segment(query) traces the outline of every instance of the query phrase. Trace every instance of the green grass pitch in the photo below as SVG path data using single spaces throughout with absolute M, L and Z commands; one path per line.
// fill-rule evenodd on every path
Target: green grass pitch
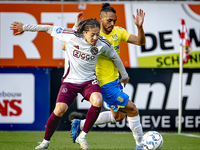
M 91 150 L 134 150 L 135 145 L 135 141 L 134 140 L 131 132 L 96 132 L 92 131 L 88 133 L 87 137 L 87 141 L 89 145 Z M 0 131 L 0 150 L 33 150 L 39 144 L 37 143 L 42 141 L 44 136 L 44 131 Z M 200 133 L 183 133 L 179 134 L 175 133 L 163 133 L 161 132 L 162 137 L 163 135 L 164 143 L 162 149 L 163 150 L 200 150 Z M 51 150 L 79 150 L 80 148 L 81 147 L 77 144 L 71 142 L 69 131 L 56 131 L 51 139 L 51 141 L 50 145 L 48 149 Z

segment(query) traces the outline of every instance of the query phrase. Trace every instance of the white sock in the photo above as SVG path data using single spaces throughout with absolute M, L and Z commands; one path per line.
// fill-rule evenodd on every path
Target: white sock
M 133 136 L 135 140 L 137 145 L 140 146 L 142 145 L 143 134 L 143 130 L 140 122 L 140 119 L 139 114 L 138 116 L 132 117 L 127 117 L 129 125 L 129 127 L 131 130 L 133 134 Z
M 111 112 L 112 111 L 103 111 L 105 112 L 101 112 L 98 117 L 95 123 L 93 124 L 95 125 L 99 125 L 107 123 L 115 123 L 116 121 Z M 80 128 L 82 131 L 85 122 L 85 118 L 84 120 L 81 120 L 80 124 Z
M 43 139 L 42 143 L 50 143 L 50 141 Z
M 83 131 L 80 133 L 80 137 L 84 137 L 85 138 L 87 134 L 87 133 Z

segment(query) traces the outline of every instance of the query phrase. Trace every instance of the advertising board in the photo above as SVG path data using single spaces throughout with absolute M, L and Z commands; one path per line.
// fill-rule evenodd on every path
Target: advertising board
M 115 8 L 117 13 L 117 20 L 116 25 L 124 28 L 131 33 L 137 35 L 137 28 L 134 23 L 132 14 L 136 14 L 137 9 L 142 9 L 145 13 L 144 23 L 143 26 L 146 37 L 146 45 L 141 47 L 122 42 L 121 47 L 121 52 L 120 56 L 126 68 L 179 68 L 180 38 L 179 34 L 180 30 L 181 18 L 185 20 L 187 29 L 190 37 L 192 50 L 190 54 L 191 58 L 184 66 L 184 68 L 200 68 L 200 34 L 199 30 L 200 16 L 200 2 L 176 2 L 178 3 L 168 2 L 157 3 L 155 2 L 124 2 L 122 3 L 111 3 L 111 6 Z M 0 66 L 9 67 L 64 67 L 64 55 L 61 49 L 63 43 L 55 39 L 46 33 L 39 33 L 35 32 L 29 33 L 25 33 L 19 36 L 13 36 L 13 31 L 9 29 L 10 25 L 15 21 L 21 22 L 25 24 L 47 24 L 55 26 L 61 26 L 71 28 L 73 25 L 77 14 L 82 11 L 84 15 L 84 19 L 93 18 L 99 19 L 100 12 L 102 4 L 100 3 L 34 3 L 0 3 L 0 62 L 1 60 Z
M 69 28 L 73 27 L 77 14 L 82 11 L 84 14 L 84 19 L 93 18 L 97 18 L 98 21 L 102 4 L 81 4 L 69 3 L 65 4 L 45 3 L 0 3 L 0 61 L 0 66 L 9 67 L 64 67 L 64 53 L 62 50 L 62 42 L 52 37 L 48 33 L 27 32 L 19 36 L 14 36 L 13 34 L 14 32 L 9 28 L 14 21 L 17 21 L 26 24 L 46 24 L 56 26 L 61 26 Z M 118 21 L 116 25 L 126 28 L 125 16 L 124 11 L 124 4 L 113 4 L 117 12 L 121 12 L 118 15 Z M 121 57 L 125 65 L 129 67 L 128 47 L 126 43 L 122 43 L 122 47 L 124 48 L 123 53 Z
M 178 120 L 179 98 L 179 69 L 173 69 L 138 69 L 129 68 L 127 71 L 130 77 L 130 81 L 129 82 L 124 89 L 124 92 L 129 95 L 130 100 L 134 102 L 138 109 L 140 114 L 142 127 L 143 127 L 144 131 L 152 130 L 161 131 L 177 131 Z M 200 93 L 199 91 L 200 87 L 200 69 L 184 69 L 183 73 L 182 100 L 182 127 L 183 131 L 191 131 L 195 132 L 200 130 L 200 99 L 199 101 Z M 72 105 L 69 111 L 63 117 L 60 124 L 58 128 L 60 130 L 70 130 L 71 124 L 69 117 L 72 112 L 82 113 L 85 117 L 87 112 L 91 105 L 89 102 L 85 101 L 81 102 L 83 96 L 79 95 Z M 114 124 L 110 123 L 97 126 L 91 130 L 98 130 L 123 131 L 131 131 L 128 127 L 128 123 L 126 119 L 122 121 Z M 51 71 L 54 75 L 53 81 L 51 97 L 57 93 L 52 91 L 58 91 L 59 85 L 57 87 L 56 84 L 60 84 L 59 80 L 55 78 L 62 75 L 60 69 L 55 68 Z M 110 111 L 105 102 L 104 102 L 101 111 Z M 52 101 L 56 101 L 53 98 Z
M 184 19 L 185 21 L 188 32 L 190 38 L 192 51 L 190 53 L 191 59 L 182 67 L 187 68 L 200 68 L 200 30 L 199 26 L 200 22 L 200 9 L 197 9 L 200 7 L 200 3 L 177 3 L 164 2 L 160 3 L 134 3 L 132 6 L 134 11 L 137 8 L 142 8 L 146 13 L 143 27 L 145 32 L 146 42 L 145 46 L 139 47 L 137 45 L 136 50 L 138 63 L 137 67 L 142 68 L 178 68 L 180 63 L 179 61 L 180 49 L 180 35 L 181 19 Z M 134 28 L 137 31 L 135 26 L 131 27 L 130 19 L 129 22 L 126 22 L 130 27 L 126 29 L 130 30 Z M 129 51 L 130 60 L 132 60 L 134 55 L 131 54 L 130 47 Z M 134 64 L 131 65 L 135 66 Z
M 48 68 L 0 68 L 0 130 L 44 130 L 45 128 L 46 122 L 49 116 L 50 102 L 49 103 L 50 96 L 49 98 L 50 92 L 50 73 Z

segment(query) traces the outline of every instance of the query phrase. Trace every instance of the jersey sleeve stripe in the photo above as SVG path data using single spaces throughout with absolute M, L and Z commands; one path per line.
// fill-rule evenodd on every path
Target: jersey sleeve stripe
M 111 43 L 106 39 L 101 36 L 100 35 L 99 40 L 106 44 L 110 47 L 111 47 Z
M 74 34 L 74 30 L 70 29 L 65 29 L 64 28 L 63 33 L 68 34 Z

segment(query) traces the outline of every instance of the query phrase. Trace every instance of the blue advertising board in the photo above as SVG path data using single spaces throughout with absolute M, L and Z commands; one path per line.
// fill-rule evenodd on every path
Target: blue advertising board
M 11 131 L 20 130 L 45 130 L 46 123 L 49 116 L 50 108 L 50 68 L 0 68 L 0 130 L 13 130 Z

